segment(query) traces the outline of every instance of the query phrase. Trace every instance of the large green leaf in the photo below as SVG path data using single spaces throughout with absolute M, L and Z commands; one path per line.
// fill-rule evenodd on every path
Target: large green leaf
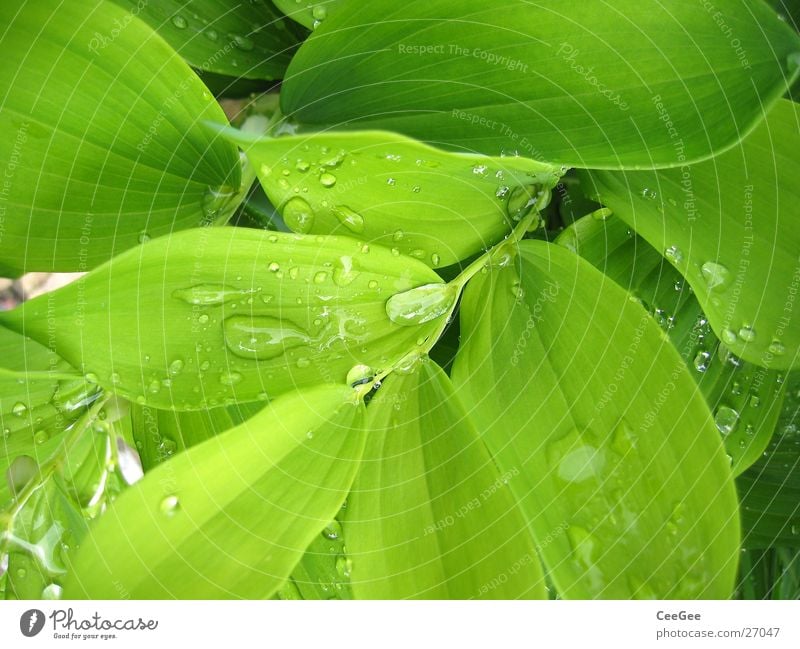
M 234 77 L 272 80 L 281 78 L 299 41 L 293 30 L 289 28 L 282 14 L 269 2 L 246 0 L 161 0 L 142 4 L 141 0 L 112 0 L 146 22 L 189 63 L 196 68 Z
M 444 372 L 430 360 L 420 360 L 416 366 L 389 377 L 368 406 L 368 440 L 361 468 L 348 501 L 344 527 L 352 569 L 351 581 L 354 594 L 361 599 L 506 599 L 547 597 L 533 539 L 510 491 L 509 483 L 520 479 L 514 471 L 500 474 Z
M 154 469 L 122 496 L 95 524 L 80 550 L 65 588 L 65 596 L 72 598 L 253 598 L 268 597 L 281 585 L 313 539 L 338 510 L 353 480 L 364 445 L 363 408 L 352 389 L 342 386 L 322 386 L 286 395 L 240 426 L 193 447 Z
M 582 167 L 607 168 L 675 166 L 706 157 L 733 144 L 761 118 L 763 108 L 781 96 L 800 65 L 800 39 L 765 3 L 740 0 L 716 0 L 711 9 L 693 0 L 616 0 L 577 0 L 543 3 L 512 0 L 501 7 L 479 0 L 412 0 L 401 3 L 378 0 L 343 3 L 306 41 L 290 65 L 282 93 L 284 112 L 308 127 L 342 126 L 391 130 L 433 143 L 495 155 L 506 149 L 530 157 Z
M 241 182 L 236 148 L 196 125 L 199 120 L 226 121 L 223 113 L 197 77 L 170 47 L 136 17 L 108 1 L 6 0 L 0 5 L 1 36 L 0 101 L 0 159 L 6 161 L 4 189 L 0 198 L 0 271 L 9 275 L 28 270 L 86 270 L 152 236 L 194 226 L 217 217 L 226 198 Z
M 642 238 L 635 235 L 622 220 L 605 214 L 608 210 L 584 217 L 565 230 L 558 238 L 558 242 L 578 253 L 641 301 L 666 332 L 688 366 L 715 417 L 715 423 L 723 438 L 727 454 L 731 457 L 734 475 L 738 475 L 761 456 L 771 438 L 780 414 L 784 393 L 782 372 L 755 366 L 737 357 L 715 336 L 693 292 L 676 269 Z
M 800 547 L 800 375 L 793 373 L 787 380 L 787 395 L 779 423 L 772 441 L 763 456 L 747 471 L 737 478 L 737 487 L 742 503 L 743 547 L 754 549 L 777 547 Z
M 560 247 L 537 241 L 523 241 L 516 261 L 480 274 L 467 286 L 462 307 L 462 344 L 453 371 L 453 380 L 501 470 L 519 472 L 510 484 L 528 518 L 541 550 L 541 557 L 558 592 L 566 598 L 718 598 L 731 596 L 736 574 L 739 528 L 737 503 L 729 464 L 709 410 L 683 360 L 649 314 L 616 284 L 579 257 Z
M 286 225 L 297 233 L 346 234 L 390 247 L 434 267 L 451 265 L 499 241 L 529 209 L 543 207 L 549 199 L 549 191 L 558 181 L 559 169 L 522 157 L 489 157 L 441 151 L 402 136 L 385 132 L 331 133 L 312 134 L 305 137 L 254 138 L 231 128 L 223 132 L 245 149 L 270 200 L 281 211 Z
M 102 385 L 140 404 L 183 410 L 202 409 L 234 402 L 263 400 L 293 388 L 324 383 L 344 383 L 350 369 L 361 364 L 377 370 L 403 355 L 435 330 L 444 311 L 427 311 L 431 321 L 415 327 L 415 301 L 389 314 L 386 306 L 403 306 L 392 297 L 423 285 L 423 297 L 442 295 L 450 301 L 438 305 L 448 307 L 455 298 L 432 270 L 416 260 L 393 255 L 388 249 L 341 237 L 315 237 L 232 228 L 201 228 L 164 237 L 127 252 L 69 286 L 26 303 L 14 311 L 0 313 L 0 321 L 58 350 L 61 355 Z
M 800 232 L 795 217 L 800 195 L 797 179 L 800 174 L 800 113 L 796 104 L 782 99 L 759 127 L 736 148 L 712 160 L 678 170 L 624 172 L 583 171 L 588 187 L 593 184 L 598 198 L 665 255 L 688 280 L 718 337 L 738 356 L 765 367 L 787 369 L 800 363 L 800 338 L 798 290 L 800 286 Z

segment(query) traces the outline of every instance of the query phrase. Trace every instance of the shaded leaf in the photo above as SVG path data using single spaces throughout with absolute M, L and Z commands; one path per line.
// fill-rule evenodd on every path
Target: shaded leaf
M 736 575 L 739 527 L 737 504 L 729 464 L 709 411 L 683 360 L 652 318 L 619 287 L 586 262 L 561 247 L 537 241 L 523 241 L 516 261 L 476 276 L 467 287 L 462 304 L 462 345 L 453 370 L 454 382 L 501 470 L 520 473 L 510 484 L 528 518 L 550 578 L 564 598 L 729 598 Z M 552 534 L 567 525 L 566 534 Z
M 0 315 L 0 321 L 54 347 L 70 362 L 95 376 L 98 383 L 142 405 L 182 410 L 203 409 L 235 402 L 262 401 L 287 390 L 322 383 L 343 383 L 353 365 L 366 365 L 377 370 L 401 356 L 432 333 L 455 295 L 444 295 L 447 301 L 420 326 L 395 314 L 397 325 L 386 311 L 391 297 L 422 285 L 437 293 L 449 290 L 432 270 L 410 258 L 394 256 L 388 249 L 341 237 L 310 237 L 237 228 L 204 228 L 164 237 L 122 255 L 70 285 Z M 55 318 L 55 330 L 48 326 L 48 318 Z M 416 315 L 417 304 L 407 307 Z
M 324 0 L 320 1 L 312 0 L 273 0 L 274 5 L 292 19 L 310 29 L 314 29 L 324 22 L 332 12 L 337 10 L 341 0 Z
M 352 390 L 343 386 L 324 386 L 287 394 L 242 425 L 210 439 L 158 466 L 116 501 L 94 525 L 79 552 L 64 591 L 71 598 L 238 598 L 268 598 L 285 580 L 313 538 L 335 514 L 347 494 L 363 450 L 362 405 L 358 404 Z
M 584 171 L 588 187 L 595 189 L 598 198 L 668 258 L 689 281 L 717 336 L 739 357 L 765 367 L 787 369 L 800 362 L 800 332 L 797 295 L 800 284 L 800 234 L 795 217 L 800 191 L 796 180 L 800 173 L 797 152 L 800 148 L 800 114 L 796 104 L 782 99 L 758 128 L 734 149 L 707 162 L 676 170 L 625 172 Z
M 9 0 L 0 5 L 0 23 L 6 26 L 0 40 L 5 62 L 0 70 L 0 88 L 4 88 L 0 108 L 0 159 L 8 161 L 1 210 L 4 228 L 0 243 L 0 272 L 13 275 L 30 270 L 53 271 L 87 270 L 148 238 L 215 219 L 241 180 L 236 148 L 196 126 L 198 119 L 225 122 L 224 114 L 192 70 L 148 27 L 125 10 L 109 2 L 78 0 L 72 2 Z
M 507 483 L 520 479 L 515 472 L 497 470 L 444 372 L 431 361 L 421 360 L 414 368 L 390 375 L 368 406 L 368 440 L 361 468 L 348 501 L 344 529 L 352 565 L 351 581 L 354 594 L 361 599 L 492 599 L 545 598 L 544 583 L 535 547 Z
M 688 366 L 715 417 L 716 424 L 732 462 L 733 475 L 738 475 L 760 457 L 769 442 L 780 414 L 783 400 L 782 373 L 753 365 L 737 357 L 715 336 L 693 292 L 678 271 L 644 240 L 633 233 L 623 221 L 602 210 L 578 220 L 560 235 L 558 242 L 582 256 L 638 299 L 665 331 Z
M 272 80 L 281 78 L 299 41 L 297 31 L 270 2 L 242 0 L 162 0 L 142 4 L 139 0 L 112 0 L 147 23 L 152 28 L 193 67 L 235 77 Z
M 763 3 L 745 3 L 740 0 L 715 0 L 712 11 L 691 0 L 674 0 L 667 4 L 654 0 L 585 0 L 543 4 L 514 0 L 499 8 L 481 0 L 412 0 L 402 3 L 381 0 L 343 3 L 305 42 L 289 66 L 282 92 L 283 110 L 308 128 L 346 127 L 390 130 L 436 144 L 494 155 L 506 149 L 528 157 L 580 167 L 617 168 L 674 166 L 706 157 L 732 145 L 762 117 L 762 110 L 784 93 L 800 62 L 800 38 Z M 737 35 L 733 46 L 729 33 Z

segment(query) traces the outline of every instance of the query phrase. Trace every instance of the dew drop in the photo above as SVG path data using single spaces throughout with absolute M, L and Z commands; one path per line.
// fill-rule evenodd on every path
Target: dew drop
M 61 599 L 62 593 L 62 587 L 55 583 L 51 583 L 46 586 L 42 591 L 41 598 L 45 600 L 57 600 Z
M 171 517 L 175 515 L 179 509 L 180 505 L 178 497 L 174 495 L 171 495 L 164 498 L 161 502 L 159 506 L 161 513 L 167 516 Z
M 727 406 L 720 406 L 717 410 L 715 416 L 715 423 L 719 431 L 724 435 L 728 435 L 734 431 L 737 425 L 739 418 L 739 413 L 735 410 Z
M 341 524 L 337 521 L 333 521 L 323 529 L 322 534 L 326 539 L 331 540 L 336 540 L 341 537 L 342 531 Z
M 138 234 L 138 235 L 137 239 L 139 244 L 143 244 L 149 242 L 151 239 L 150 235 L 147 232 L 143 231 Z
M 701 267 L 701 272 L 708 289 L 720 291 L 726 289 L 730 281 L 730 273 L 726 266 L 715 262 L 707 261 Z
M 171 20 L 172 24 L 178 29 L 184 29 L 188 26 L 188 22 L 184 17 L 179 15 L 174 15 Z
M 175 359 L 170 364 L 168 370 L 170 375 L 175 376 L 181 373 L 183 369 L 184 365 L 184 361 L 180 359 Z
M 19 417 L 23 417 L 27 413 L 28 409 L 26 405 L 22 402 L 16 402 L 12 408 L 12 412 L 15 416 Z
M 233 44 L 238 48 L 243 51 L 252 51 L 254 48 L 254 43 L 249 37 L 242 35 L 233 35 Z
M 424 285 L 392 296 L 386 303 L 386 312 L 389 318 L 393 323 L 404 326 L 413 326 L 425 323 L 440 317 L 449 311 L 456 297 L 456 288 L 449 284 L 438 283 Z
M 369 366 L 362 364 L 357 364 L 350 369 L 346 377 L 346 384 L 352 387 L 370 382 L 375 373 L 375 371 Z
M 330 173 L 326 172 L 320 175 L 319 181 L 322 185 L 327 188 L 332 188 L 336 184 L 337 180 L 336 176 Z
M 653 190 L 649 188 L 644 188 L 641 193 L 642 197 L 643 197 L 650 200 L 655 200 L 657 197 L 657 193 Z
M 313 281 L 316 284 L 322 284 L 326 281 L 328 277 L 328 273 L 325 271 L 319 271 L 314 274 Z
M 235 315 L 226 319 L 223 324 L 225 344 L 236 356 L 260 360 L 266 360 L 278 357 L 284 354 L 287 350 L 309 344 L 311 340 L 308 332 L 299 326 L 286 319 L 279 319 L 268 316 L 255 316 Z
M 439 254 L 435 253 L 434 252 L 431 256 L 431 263 L 433 267 L 437 267 L 439 266 L 441 262 L 441 258 Z
M 239 372 L 232 371 L 230 372 L 226 372 L 220 375 L 220 383 L 227 386 L 232 386 L 240 383 L 243 377 Z
M 735 344 L 738 340 L 736 333 L 730 329 L 725 328 L 721 333 L 721 340 L 727 345 Z
M 753 342 L 756 338 L 756 333 L 752 326 L 744 325 L 739 329 L 738 336 L 740 339 L 746 342 Z
M 674 245 L 668 247 L 665 251 L 664 255 L 668 261 L 674 265 L 680 265 L 683 261 L 684 257 L 682 252 L 678 246 Z
M 303 234 L 307 234 L 312 230 L 314 223 L 314 213 L 310 205 L 303 198 L 297 197 L 293 197 L 284 205 L 282 215 L 286 224 L 292 231 Z
M 205 306 L 210 306 L 219 305 L 232 300 L 240 299 L 257 291 L 256 289 L 238 289 L 229 285 L 219 284 L 200 284 L 187 288 L 177 289 L 172 292 L 172 297 L 181 300 L 190 305 Z
M 769 347 L 769 352 L 776 356 L 780 356 L 785 354 L 786 350 L 785 346 L 777 339 L 773 340 Z
M 335 206 L 332 210 L 339 222 L 351 231 L 357 234 L 364 232 L 364 218 L 358 213 L 347 206 Z
M 700 350 L 696 355 L 694 359 L 694 365 L 695 369 L 699 372 L 705 372 L 708 368 L 710 364 L 712 357 L 711 353 L 704 350 Z

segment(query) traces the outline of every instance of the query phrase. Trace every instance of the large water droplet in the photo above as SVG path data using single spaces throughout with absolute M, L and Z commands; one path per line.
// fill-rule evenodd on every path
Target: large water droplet
M 283 215 L 284 221 L 289 228 L 294 231 L 303 234 L 307 234 L 312 230 L 314 223 L 314 212 L 310 205 L 303 199 L 299 197 L 292 197 L 285 205 L 283 209 Z
M 752 326 L 748 325 L 744 325 L 739 329 L 738 336 L 742 341 L 748 342 L 753 342 L 756 338 L 756 333 Z
M 724 405 L 718 408 L 715 415 L 715 422 L 718 429 L 723 435 L 728 435 L 734 431 L 738 423 L 739 418 L 739 414 L 736 410 Z
M 709 261 L 704 263 L 701 267 L 701 272 L 709 290 L 723 291 L 727 287 L 730 281 L 730 273 L 726 266 L 718 263 Z
M 406 326 L 413 326 L 425 323 L 440 317 L 449 311 L 452 306 L 457 294 L 455 287 L 450 284 L 437 284 L 424 285 L 392 296 L 386 303 L 386 312 L 390 320 L 396 324 Z
M 222 284 L 200 284 L 187 288 L 177 289 L 172 292 L 172 297 L 179 299 L 191 305 L 208 306 L 220 305 L 228 301 L 239 299 L 246 297 L 258 292 L 258 289 L 241 289 Z
M 364 231 L 364 218 L 359 214 L 347 206 L 341 205 L 333 208 L 332 211 L 339 221 L 344 226 L 354 233 L 359 234 Z
M 331 188 L 336 184 L 337 180 L 336 176 L 330 173 L 326 172 L 320 175 L 319 181 L 322 185 L 327 188 Z
M 241 357 L 262 360 L 272 359 L 282 355 L 289 349 L 307 345 L 311 342 L 308 332 L 290 321 L 278 319 L 268 316 L 255 316 L 235 315 L 226 319 L 224 323 L 224 336 L 226 344 L 233 353 Z

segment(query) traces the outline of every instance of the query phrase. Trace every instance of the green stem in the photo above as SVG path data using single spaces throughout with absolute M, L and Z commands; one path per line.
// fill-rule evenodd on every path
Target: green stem
M 359 386 L 357 390 L 360 397 L 364 397 L 378 384 L 398 368 L 413 362 L 413 358 L 420 358 L 428 354 L 441 337 L 451 320 L 459 302 L 461 293 L 469 281 L 477 274 L 497 261 L 501 255 L 510 254 L 523 238 L 533 223 L 540 218 L 540 212 L 534 207 L 526 216 L 522 218 L 507 237 L 501 242 L 495 245 L 481 255 L 471 263 L 455 278 L 449 284 L 456 288 L 456 293 L 449 311 L 441 316 L 439 326 L 424 344 L 409 352 L 402 354 L 383 371 L 376 375 L 370 382 Z

